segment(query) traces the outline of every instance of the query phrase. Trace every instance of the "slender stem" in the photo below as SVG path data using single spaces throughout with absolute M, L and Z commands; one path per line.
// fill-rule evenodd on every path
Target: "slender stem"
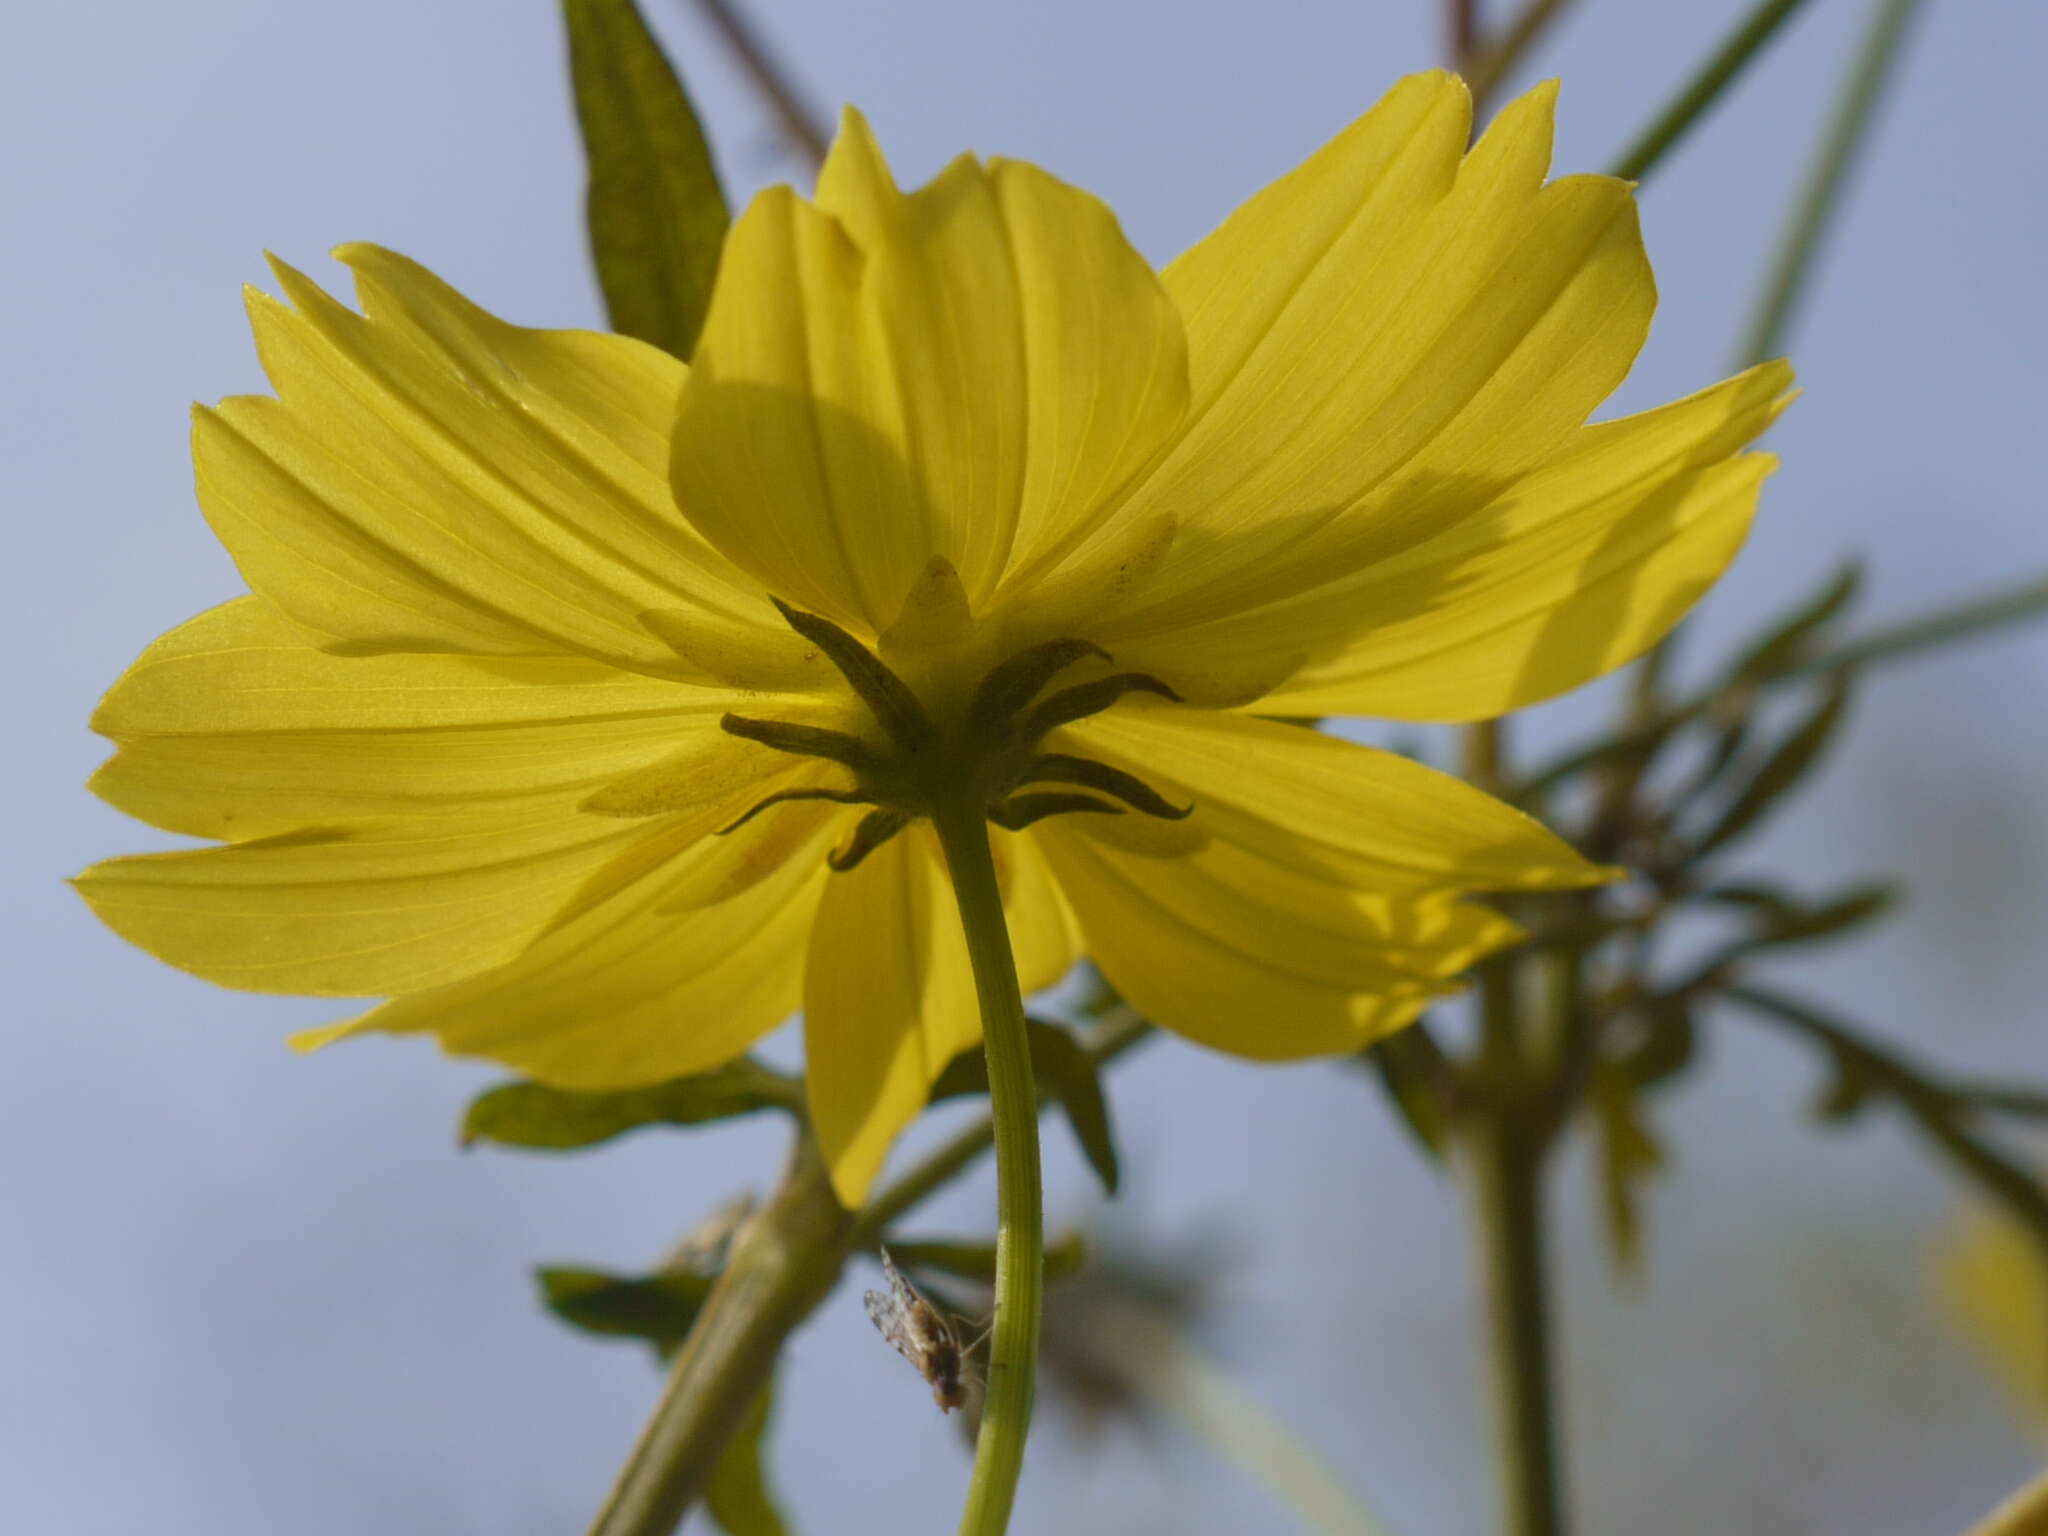
M 823 163 L 830 139 L 822 119 L 787 67 L 776 55 L 736 0 L 696 0 L 699 9 L 720 33 L 763 96 L 775 112 L 788 136 L 815 165 Z
M 870 1199 L 855 1220 L 847 1238 L 849 1249 L 867 1249 L 881 1240 L 892 1223 L 962 1173 L 995 1144 L 995 1122 L 985 1116 L 961 1129 Z M 1089 1050 L 1096 1065 L 1106 1065 L 1152 1035 L 1152 1026 L 1126 1006 L 1120 1009 L 1105 1023 Z
M 1079 1337 L 1090 1366 L 1105 1367 L 1118 1384 L 1162 1415 L 1177 1421 L 1215 1457 L 1235 1465 L 1298 1521 L 1300 1529 L 1323 1536 L 1386 1536 L 1386 1531 L 1324 1460 L 1217 1362 L 1198 1349 L 1170 1315 L 1155 1307 L 1111 1293 L 1078 1303 L 1062 1315 L 1062 1329 Z
M 1038 1097 L 1033 1077 L 1023 1003 L 980 796 L 961 794 L 933 816 L 951 877 L 981 1009 L 997 1167 L 998 1227 L 993 1326 L 986 1400 L 961 1530 L 963 1536 L 999 1536 L 1006 1530 L 1021 1470 L 1032 1409 L 1043 1290 L 1043 1221 L 1038 1135 Z
M 1480 25 L 1477 0 L 1444 0 L 1442 7 L 1445 55 L 1460 69 L 1477 49 Z
M 1505 27 L 1497 40 L 1490 40 L 1470 52 L 1460 61 L 1474 102 L 1475 116 L 1482 115 L 1490 100 L 1548 28 L 1562 13 L 1571 0 L 1529 0 Z
M 1870 27 L 1845 79 L 1823 139 L 1793 204 L 1793 211 L 1738 357 L 1744 365 L 1778 355 L 1855 161 L 1868 138 L 1868 130 L 1912 18 L 1921 0 L 1875 0 Z
M 1805 0 L 1760 0 L 1738 27 L 1700 67 L 1667 106 L 1612 167 L 1610 174 L 1624 180 L 1639 181 L 1685 136 Z
M 1490 793 L 1499 793 L 1507 780 L 1507 723 L 1503 718 L 1477 721 L 1465 727 L 1460 734 L 1460 773 L 1468 782 Z
M 845 1252 L 843 1235 L 851 1219 L 834 1198 L 825 1168 L 807 1136 L 799 1140 L 790 1170 L 772 1201 L 737 1233 L 732 1252 L 670 1370 L 661 1398 L 589 1531 L 589 1536 L 671 1536 L 692 1503 L 703 1493 L 726 1448 L 759 1398 L 787 1334 L 822 1301 L 836 1283 Z
M 1561 1536 L 1564 1526 L 1552 1404 L 1552 1373 L 1540 1187 L 1542 1164 L 1540 1143 L 1515 1105 L 1498 1103 L 1472 1120 L 1466 1131 L 1467 1170 L 1485 1273 L 1485 1307 L 1488 1324 L 1504 1525 L 1506 1536 Z
M 1787 676 L 1804 676 L 1899 657 L 2048 614 L 2048 577 L 2040 577 L 2018 587 L 2003 590 L 1876 630 L 1793 669 Z
M 1774 675 L 1771 680 L 1824 676 L 1846 668 L 1901 660 L 1933 648 L 2048 615 L 2048 578 L 2037 578 L 2025 584 L 1964 602 L 1878 629 Z M 1570 751 L 1550 762 L 1514 786 L 1510 797 L 1520 803 L 1533 799 L 1570 776 L 1605 761 L 1645 751 L 1672 730 L 1709 711 L 1723 695 L 1726 684 L 1716 682 L 1615 737 Z

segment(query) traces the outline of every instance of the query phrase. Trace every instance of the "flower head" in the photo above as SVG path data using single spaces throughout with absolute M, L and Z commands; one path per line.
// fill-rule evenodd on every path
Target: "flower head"
M 1515 929 L 1464 893 L 1578 886 L 1604 877 L 1536 823 L 1455 780 L 1277 717 L 1485 718 L 1548 697 L 1622 663 L 1656 640 L 1718 575 L 1743 538 L 1769 458 L 1739 452 L 1781 408 L 1790 375 L 1770 364 L 1654 412 L 1587 426 L 1643 342 L 1654 298 L 1628 185 L 1595 176 L 1548 181 L 1553 90 L 1524 96 L 1468 151 L 1470 101 L 1457 79 L 1417 75 L 1161 273 L 1134 252 L 1104 205 L 1027 164 L 959 158 L 919 191 L 898 190 L 864 122 L 850 112 L 811 201 L 771 188 L 734 225 L 692 365 L 623 337 L 510 327 L 391 252 L 350 246 L 360 315 L 280 265 L 285 303 L 252 297 L 257 342 L 276 394 L 199 412 L 194 445 L 201 504 L 253 591 L 157 641 L 110 693 L 95 724 L 121 744 L 94 787 L 132 814 L 221 846 L 109 861 L 80 884 L 115 929 L 172 963 L 232 987 L 390 1000 L 318 1036 L 414 1030 L 566 1087 L 633 1086 L 725 1061 L 802 1006 L 814 1120 L 843 1199 L 857 1200 L 942 1065 L 977 1036 L 973 987 L 927 809 L 968 786 L 988 810 L 1023 984 L 1049 985 L 1084 951 L 1154 1021 L 1217 1049 L 1265 1059 L 1351 1050 L 1404 1023 Z

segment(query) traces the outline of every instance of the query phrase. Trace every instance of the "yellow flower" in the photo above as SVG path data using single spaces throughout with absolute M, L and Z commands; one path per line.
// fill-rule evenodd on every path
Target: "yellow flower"
M 1539 825 L 1447 776 L 1271 718 L 1339 714 L 1461 722 L 1528 705 L 1611 669 L 1658 639 L 1733 558 L 1771 460 L 1739 453 L 1783 405 L 1790 373 L 1772 364 L 1650 413 L 1588 427 L 1643 342 L 1655 296 L 1627 184 L 1585 175 L 1548 182 L 1554 89 L 1515 102 L 1469 154 L 1470 97 L 1457 79 L 1417 75 L 1161 273 L 1134 252 L 1104 205 L 1027 164 L 959 158 L 922 190 L 899 193 L 863 120 L 850 112 L 811 201 L 771 188 L 734 225 L 693 365 L 618 336 L 512 328 L 388 251 L 350 246 L 361 316 L 280 265 L 286 304 L 253 296 L 253 327 L 276 397 L 232 399 L 196 418 L 198 497 L 253 591 L 157 641 L 109 694 L 95 725 L 121 745 L 94 788 L 133 815 L 225 846 L 108 861 L 81 877 L 85 897 L 119 933 L 187 971 L 247 990 L 391 999 L 311 1042 L 365 1030 L 417 1032 L 570 1088 L 638 1085 L 725 1061 L 802 1006 L 813 1116 L 843 1199 L 858 1200 L 939 1068 L 978 1035 L 974 990 L 924 797 L 967 784 L 988 807 L 1024 987 L 1049 985 L 1085 950 L 1151 1019 L 1209 1047 L 1266 1060 L 1350 1050 L 1403 1024 L 1515 929 L 1463 893 L 1579 886 L 1603 877 Z
M 2031 1234 L 2011 1217 L 1982 1206 L 1968 1208 L 1937 1254 L 1934 1278 L 1947 1311 L 1983 1360 L 2009 1388 L 2013 1401 L 2032 1430 L 2048 1432 L 2048 1260 Z

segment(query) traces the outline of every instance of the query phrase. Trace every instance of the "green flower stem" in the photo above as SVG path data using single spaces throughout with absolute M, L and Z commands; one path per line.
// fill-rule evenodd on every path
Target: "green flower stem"
M 998 1229 L 993 1328 L 986 1398 L 961 1531 L 963 1536 L 998 1536 L 1006 1530 L 1021 1470 L 1033 1403 L 1043 1292 L 1043 1218 L 1038 1133 L 1038 1097 L 1033 1078 L 1023 1004 L 980 796 L 961 794 L 932 816 L 951 876 L 981 1009 L 998 1180 Z
M 1920 0 L 1875 0 L 1871 25 L 1843 83 L 1824 136 L 1793 203 L 1792 213 L 1737 359 L 1744 366 L 1778 355 L 1812 270 L 1819 247 L 1837 209 L 1849 175 L 1864 144 L 1878 104 Z
M 837 1203 L 820 1157 L 807 1135 L 799 1139 L 790 1169 L 772 1202 L 740 1228 L 729 1258 L 671 1368 L 662 1396 L 592 1526 L 588 1536 L 669 1536 L 707 1486 L 722 1455 L 760 1397 L 787 1334 L 820 1304 L 836 1283 L 846 1252 L 844 1237 L 852 1219 Z
M 727 1267 L 752 1271 L 747 1278 L 714 1286 L 660 1400 L 590 1536 L 667 1536 L 708 1487 L 708 1477 L 740 1421 L 733 1413 L 768 1383 L 783 1341 L 824 1298 L 847 1255 L 872 1248 L 886 1236 L 887 1227 L 966 1170 L 996 1143 L 993 1119 L 985 1117 L 969 1125 L 903 1173 L 851 1220 L 836 1203 L 813 1150 L 801 1145 L 789 1177 L 762 1219 L 769 1223 L 775 1242 L 764 1251 L 742 1238 Z M 1098 1064 L 1107 1064 L 1151 1036 L 1152 1029 L 1125 1007 L 1106 1020 L 1090 1049 Z M 805 1285 L 773 1283 L 772 1265 L 789 1278 L 808 1277 Z
M 848 1234 L 848 1248 L 866 1251 L 883 1240 L 890 1225 L 968 1168 L 995 1144 L 996 1130 L 993 1118 L 985 1117 L 964 1127 L 875 1195 L 860 1212 Z M 1104 1066 L 1153 1035 L 1152 1027 L 1128 1006 L 1119 1006 L 1105 1018 L 1088 1049 L 1096 1064 Z
M 1623 180 L 1639 181 L 1686 135 L 1805 0 L 1761 0 L 1717 51 L 1711 55 L 1613 166 L 1609 173 Z
M 1463 1131 L 1466 1169 L 1482 1255 L 1505 1534 L 1509 1536 L 1561 1536 L 1564 1527 L 1552 1400 L 1553 1393 L 1540 1188 L 1543 1152 L 1540 1136 L 1517 1103 L 1493 1102 L 1475 1113 Z

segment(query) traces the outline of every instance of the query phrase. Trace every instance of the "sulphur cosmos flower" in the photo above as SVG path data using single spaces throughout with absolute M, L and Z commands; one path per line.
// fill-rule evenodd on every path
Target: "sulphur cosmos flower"
M 2028 1430 L 2038 1437 L 2048 1436 L 2048 1314 L 2041 1301 L 2048 1288 L 2048 1259 L 2034 1235 L 2006 1214 L 1975 1205 L 1965 1210 L 1944 1238 L 1935 1255 L 1933 1278 L 1946 1311 L 1987 1367 L 2001 1379 Z
M 978 1037 L 976 997 L 924 796 L 965 786 L 986 803 L 1023 985 L 1047 986 L 1085 952 L 1146 1016 L 1200 1044 L 1262 1060 L 1351 1050 L 1402 1025 L 1515 929 L 1465 893 L 1574 887 L 1603 877 L 1541 826 L 1451 777 L 1285 722 L 1330 714 L 1467 722 L 1534 703 L 1616 667 L 1656 640 L 1720 574 L 1742 541 L 1771 460 L 1741 453 L 1785 402 L 1789 370 L 1773 363 L 1641 416 L 1587 425 L 1643 344 L 1655 297 L 1628 184 L 1591 175 L 1549 180 L 1554 88 L 1522 97 L 1469 152 L 1469 93 L 1443 73 L 1415 76 L 1162 272 L 1137 255 L 1103 204 L 1026 163 L 960 157 L 921 190 L 900 192 L 862 118 L 849 112 L 811 200 L 770 188 L 734 224 L 692 365 L 620 336 L 511 327 L 387 250 L 349 246 L 360 314 L 287 267 L 249 309 L 274 396 L 230 399 L 196 417 L 199 501 L 252 591 L 159 639 L 114 687 L 94 723 L 120 746 L 93 786 L 128 813 L 220 846 L 110 860 L 81 877 L 85 898 L 125 938 L 212 982 L 259 991 L 389 999 L 309 1042 L 368 1031 L 416 1033 L 574 1089 L 637 1086 L 724 1062 L 802 1007 L 812 1116 L 843 1200 L 858 1201 L 941 1066 Z

